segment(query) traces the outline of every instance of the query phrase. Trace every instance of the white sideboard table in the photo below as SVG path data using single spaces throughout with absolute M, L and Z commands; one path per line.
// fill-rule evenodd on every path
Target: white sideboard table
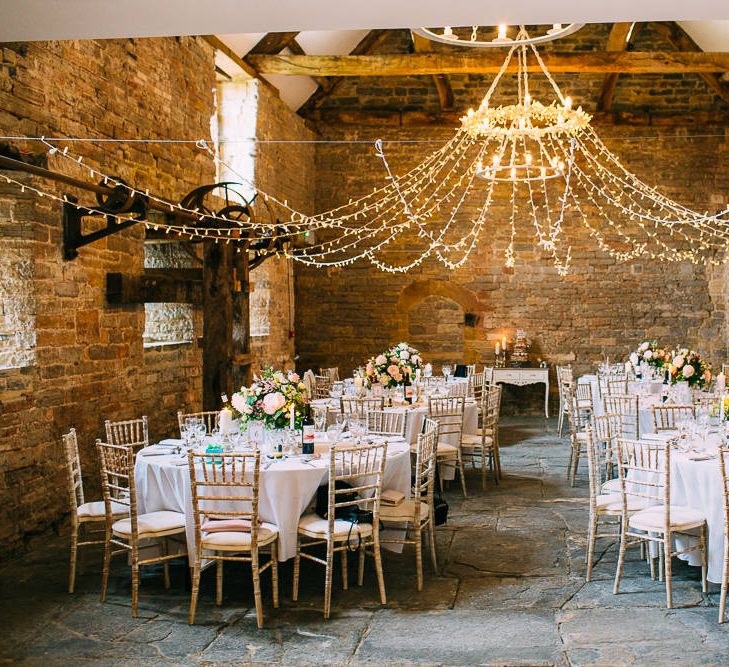
M 545 400 L 544 404 L 546 417 L 549 417 L 549 368 L 544 368 L 494 367 L 493 383 L 500 383 L 518 386 L 543 383 L 545 386 Z

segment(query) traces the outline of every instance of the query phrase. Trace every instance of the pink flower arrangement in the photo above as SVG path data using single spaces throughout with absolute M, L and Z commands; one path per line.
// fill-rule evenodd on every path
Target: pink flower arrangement
M 402 384 L 407 376 L 414 378 L 416 370 L 422 368 L 423 364 L 421 356 L 417 349 L 403 342 L 392 347 L 381 354 L 371 358 L 366 364 L 365 373 L 368 384 L 379 383 L 385 387 L 392 387 Z

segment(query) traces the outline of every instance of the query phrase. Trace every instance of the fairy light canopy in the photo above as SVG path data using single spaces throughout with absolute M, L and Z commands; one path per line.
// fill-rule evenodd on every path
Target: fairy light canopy
M 273 213 L 238 220 L 169 203 L 170 208 L 199 216 L 198 225 L 153 225 L 184 237 L 240 243 L 284 237 L 295 240 L 311 236 L 313 244 L 291 243 L 282 253 L 296 262 L 319 267 L 338 267 L 365 260 L 387 272 L 402 273 L 420 266 L 427 258 L 435 258 L 449 269 L 460 269 L 479 246 L 489 246 L 502 253 L 506 267 L 516 266 L 516 247 L 531 243 L 537 254 L 549 258 L 560 275 L 566 275 L 570 269 L 572 244 L 580 228 L 585 228 L 601 250 L 620 261 L 643 257 L 659 260 L 720 264 L 729 246 L 729 208 L 715 214 L 694 211 L 667 197 L 629 171 L 605 145 L 591 125 L 591 116 L 562 92 L 545 65 L 534 42 L 522 25 L 509 43 L 503 64 L 477 108 L 466 111 L 452 137 L 404 174 L 395 175 L 381 140 L 375 141 L 375 153 L 384 166 L 384 183 L 373 191 L 330 210 L 308 215 L 262 190 L 220 158 L 218 152 L 203 139 L 196 142 L 197 149 L 258 192 L 254 207 L 262 206 Z M 75 162 L 92 176 L 135 193 L 149 195 L 82 163 L 82 157 L 43 138 L 48 151 Z M 507 70 L 516 60 L 516 92 L 504 82 Z M 537 73 L 529 74 L 528 59 L 538 63 Z M 223 233 L 218 222 L 232 223 Z

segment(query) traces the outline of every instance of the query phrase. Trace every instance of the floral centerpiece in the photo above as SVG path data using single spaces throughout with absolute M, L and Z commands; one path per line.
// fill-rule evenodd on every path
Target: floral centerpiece
M 711 381 L 711 372 L 709 366 L 701 357 L 699 353 L 686 348 L 682 348 L 671 353 L 671 358 L 670 362 L 667 366 L 670 374 L 670 381 L 672 385 L 682 381 L 686 381 L 690 387 L 703 388 Z
M 419 351 L 405 342 L 401 342 L 369 360 L 365 369 L 366 379 L 369 385 L 379 382 L 382 386 L 387 388 L 400 385 L 404 382 L 406 375 L 414 378 L 416 370 L 422 368 L 423 364 Z
M 308 401 L 305 386 L 295 372 L 274 371 L 270 366 L 263 369 L 259 375 L 254 375 L 254 382 L 248 387 L 242 387 L 240 391 L 233 394 L 231 404 L 242 424 L 246 424 L 252 421 L 260 421 L 268 429 L 284 428 L 290 425 L 291 411 L 293 406 L 295 428 L 301 428 Z
M 650 366 L 659 369 L 665 367 L 670 362 L 672 355 L 664 349 L 659 347 L 657 341 L 644 341 L 635 351 L 630 354 L 629 361 L 635 368 L 639 368 L 641 363 L 645 362 Z

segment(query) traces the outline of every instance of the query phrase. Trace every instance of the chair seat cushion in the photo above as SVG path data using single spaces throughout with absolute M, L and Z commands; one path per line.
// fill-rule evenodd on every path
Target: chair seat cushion
M 482 435 L 470 434 L 464 434 L 462 437 L 462 447 L 467 448 L 471 448 L 475 447 L 479 448 L 485 445 L 487 449 L 493 445 L 493 438 L 489 436 L 484 436 L 482 440 Z
M 97 518 L 100 520 L 105 517 L 105 501 L 94 501 L 82 504 L 77 507 L 77 516 L 80 518 Z M 111 508 L 113 516 L 122 516 L 129 513 L 129 507 L 125 505 L 112 501 L 111 504 Z
M 623 507 L 622 496 L 620 493 L 613 493 L 609 494 L 601 494 L 596 497 L 596 505 L 599 510 L 605 512 L 614 512 L 618 513 L 622 511 Z M 647 499 L 628 495 L 628 511 L 633 512 L 647 508 L 651 504 Z
M 584 431 L 578 431 L 576 434 L 576 439 L 579 441 L 586 441 L 587 437 L 587 433 Z
M 250 520 L 237 518 L 226 518 L 222 519 L 210 519 L 206 521 L 200 526 L 203 533 L 224 532 L 245 532 L 250 533 L 252 529 L 252 524 Z
M 665 526 L 664 511 L 664 506 L 657 506 L 641 510 L 632 515 L 629 520 L 630 527 L 639 530 L 654 532 L 663 532 Z M 671 529 L 677 531 L 682 530 L 686 530 L 699 527 L 706 522 L 706 517 L 702 512 L 685 506 L 672 506 L 670 508 L 670 525 Z
M 488 435 L 492 435 L 493 433 L 493 428 L 489 427 L 485 427 L 487 428 L 477 428 L 475 433 L 477 434 L 475 435 L 481 436 L 484 432 Z
M 149 536 L 171 534 L 184 531 L 185 527 L 185 514 L 172 511 L 157 511 L 138 515 L 138 532 L 140 539 Z M 114 523 L 112 527 L 114 533 L 123 537 L 130 537 L 132 531 L 130 518 L 124 518 Z
M 202 548 L 208 550 L 235 550 L 239 549 L 246 550 L 250 549 L 252 536 L 249 524 L 249 531 L 244 531 L 240 530 L 205 532 L 202 533 L 201 544 Z M 267 523 L 261 523 L 258 532 L 258 545 L 263 546 L 269 544 L 277 538 L 278 534 L 276 525 Z
M 323 538 L 327 537 L 329 528 L 329 521 L 314 513 L 307 513 L 299 519 L 298 532 L 306 536 Z M 351 522 L 335 518 L 333 538 L 337 540 L 347 539 L 350 534 L 354 540 L 358 534 L 363 537 L 369 537 L 372 533 L 372 524 L 357 524 L 353 526 Z
M 618 494 L 622 493 L 621 488 L 620 480 L 616 478 L 607 481 L 602 485 L 601 489 L 601 493 L 604 494 L 616 493 Z
M 380 519 L 384 522 L 412 522 L 415 515 L 416 507 L 416 501 L 411 499 L 404 501 L 396 506 L 388 506 L 382 505 L 380 509 Z M 419 501 L 417 504 L 418 519 L 421 523 L 429 517 L 429 508 L 426 502 Z
M 458 448 L 452 445 L 442 442 L 438 442 L 436 454 L 439 457 L 450 457 L 455 458 L 458 452 Z

